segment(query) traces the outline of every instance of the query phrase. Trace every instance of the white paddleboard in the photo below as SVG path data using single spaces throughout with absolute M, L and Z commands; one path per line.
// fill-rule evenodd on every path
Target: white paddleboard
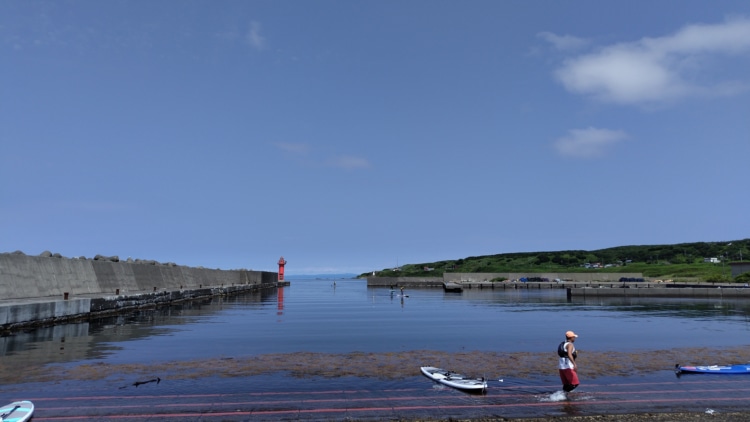
M 460 374 L 451 372 L 440 368 L 427 366 L 419 368 L 423 374 L 435 381 L 454 388 L 467 391 L 484 392 L 487 388 L 487 381 L 483 378 L 470 378 Z
M 29 420 L 32 416 L 34 411 L 34 406 L 32 402 L 28 401 L 18 401 L 6 405 L 0 408 L 0 416 L 3 422 L 21 422 Z

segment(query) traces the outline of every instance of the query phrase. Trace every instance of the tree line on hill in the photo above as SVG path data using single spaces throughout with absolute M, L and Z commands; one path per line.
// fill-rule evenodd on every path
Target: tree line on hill
M 718 263 L 722 266 L 728 262 L 750 260 L 750 239 L 716 242 L 700 242 L 665 245 L 652 245 L 622 246 L 589 251 L 579 250 L 537 252 L 521 252 L 469 257 L 465 258 L 427 263 L 409 264 L 396 268 L 389 268 L 374 272 L 378 276 L 440 276 L 445 272 L 517 272 L 522 271 L 537 272 L 554 271 L 561 272 L 566 271 L 571 272 L 588 270 L 619 271 L 628 271 L 627 267 L 639 267 L 657 265 L 666 265 L 686 267 L 703 265 L 707 259 L 714 258 L 712 264 Z

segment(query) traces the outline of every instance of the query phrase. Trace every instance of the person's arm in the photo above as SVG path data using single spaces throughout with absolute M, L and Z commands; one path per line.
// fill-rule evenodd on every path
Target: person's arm
M 572 343 L 568 343 L 566 346 L 566 350 L 567 352 L 568 358 L 573 364 L 573 369 L 576 370 L 577 370 L 577 365 L 573 356 L 572 352 L 573 348 L 573 344 Z

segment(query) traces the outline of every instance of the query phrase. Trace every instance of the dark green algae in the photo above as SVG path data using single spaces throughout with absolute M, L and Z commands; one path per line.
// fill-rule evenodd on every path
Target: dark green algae
M 12 366 L 0 363 L 0 382 L 7 384 L 80 380 L 101 380 L 109 378 L 128 380 L 143 377 L 159 377 L 163 379 L 190 379 L 214 377 L 242 377 L 278 373 L 298 378 L 318 377 L 331 378 L 352 376 L 356 377 L 386 379 L 401 379 L 418 375 L 420 366 L 438 366 L 468 375 L 492 378 L 535 378 L 541 375 L 557 376 L 557 357 L 555 352 L 528 352 L 508 353 L 479 351 L 451 352 L 426 350 L 381 353 L 360 352 L 342 353 L 320 353 L 304 352 L 221 357 L 209 359 L 144 363 L 111 363 L 100 361 L 77 364 L 56 364 L 27 368 L 21 376 Z M 627 376 L 674 369 L 675 364 L 726 364 L 750 362 L 750 348 L 746 347 L 718 348 L 694 348 L 670 350 L 644 350 L 631 352 L 578 350 L 579 377 L 583 380 L 606 376 Z

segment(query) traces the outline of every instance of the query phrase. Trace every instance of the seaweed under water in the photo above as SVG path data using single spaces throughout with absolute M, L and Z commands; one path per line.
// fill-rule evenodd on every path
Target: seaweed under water
M 468 375 L 492 378 L 528 378 L 542 374 L 557 375 L 557 356 L 552 353 L 505 353 L 470 351 L 457 353 L 429 350 L 414 350 L 388 353 L 355 352 L 347 353 L 326 353 L 298 352 L 179 361 L 117 364 L 104 362 L 39 366 L 20 373 L 11 366 L 0 363 L 0 382 L 7 384 L 31 382 L 51 382 L 67 380 L 100 380 L 110 378 L 156 377 L 175 379 L 194 379 L 208 377 L 242 377 L 278 373 L 297 378 L 321 377 L 330 378 L 353 376 L 366 378 L 399 379 L 413 376 L 419 373 L 419 366 L 440 366 Z M 706 362 L 695 362 L 695 356 L 710 356 L 713 363 L 740 363 L 750 361 L 750 349 L 743 347 L 718 349 L 698 348 L 630 352 L 604 351 L 587 352 L 579 350 L 579 376 L 591 379 L 603 376 L 629 376 L 674 368 L 675 364 L 698 364 Z

